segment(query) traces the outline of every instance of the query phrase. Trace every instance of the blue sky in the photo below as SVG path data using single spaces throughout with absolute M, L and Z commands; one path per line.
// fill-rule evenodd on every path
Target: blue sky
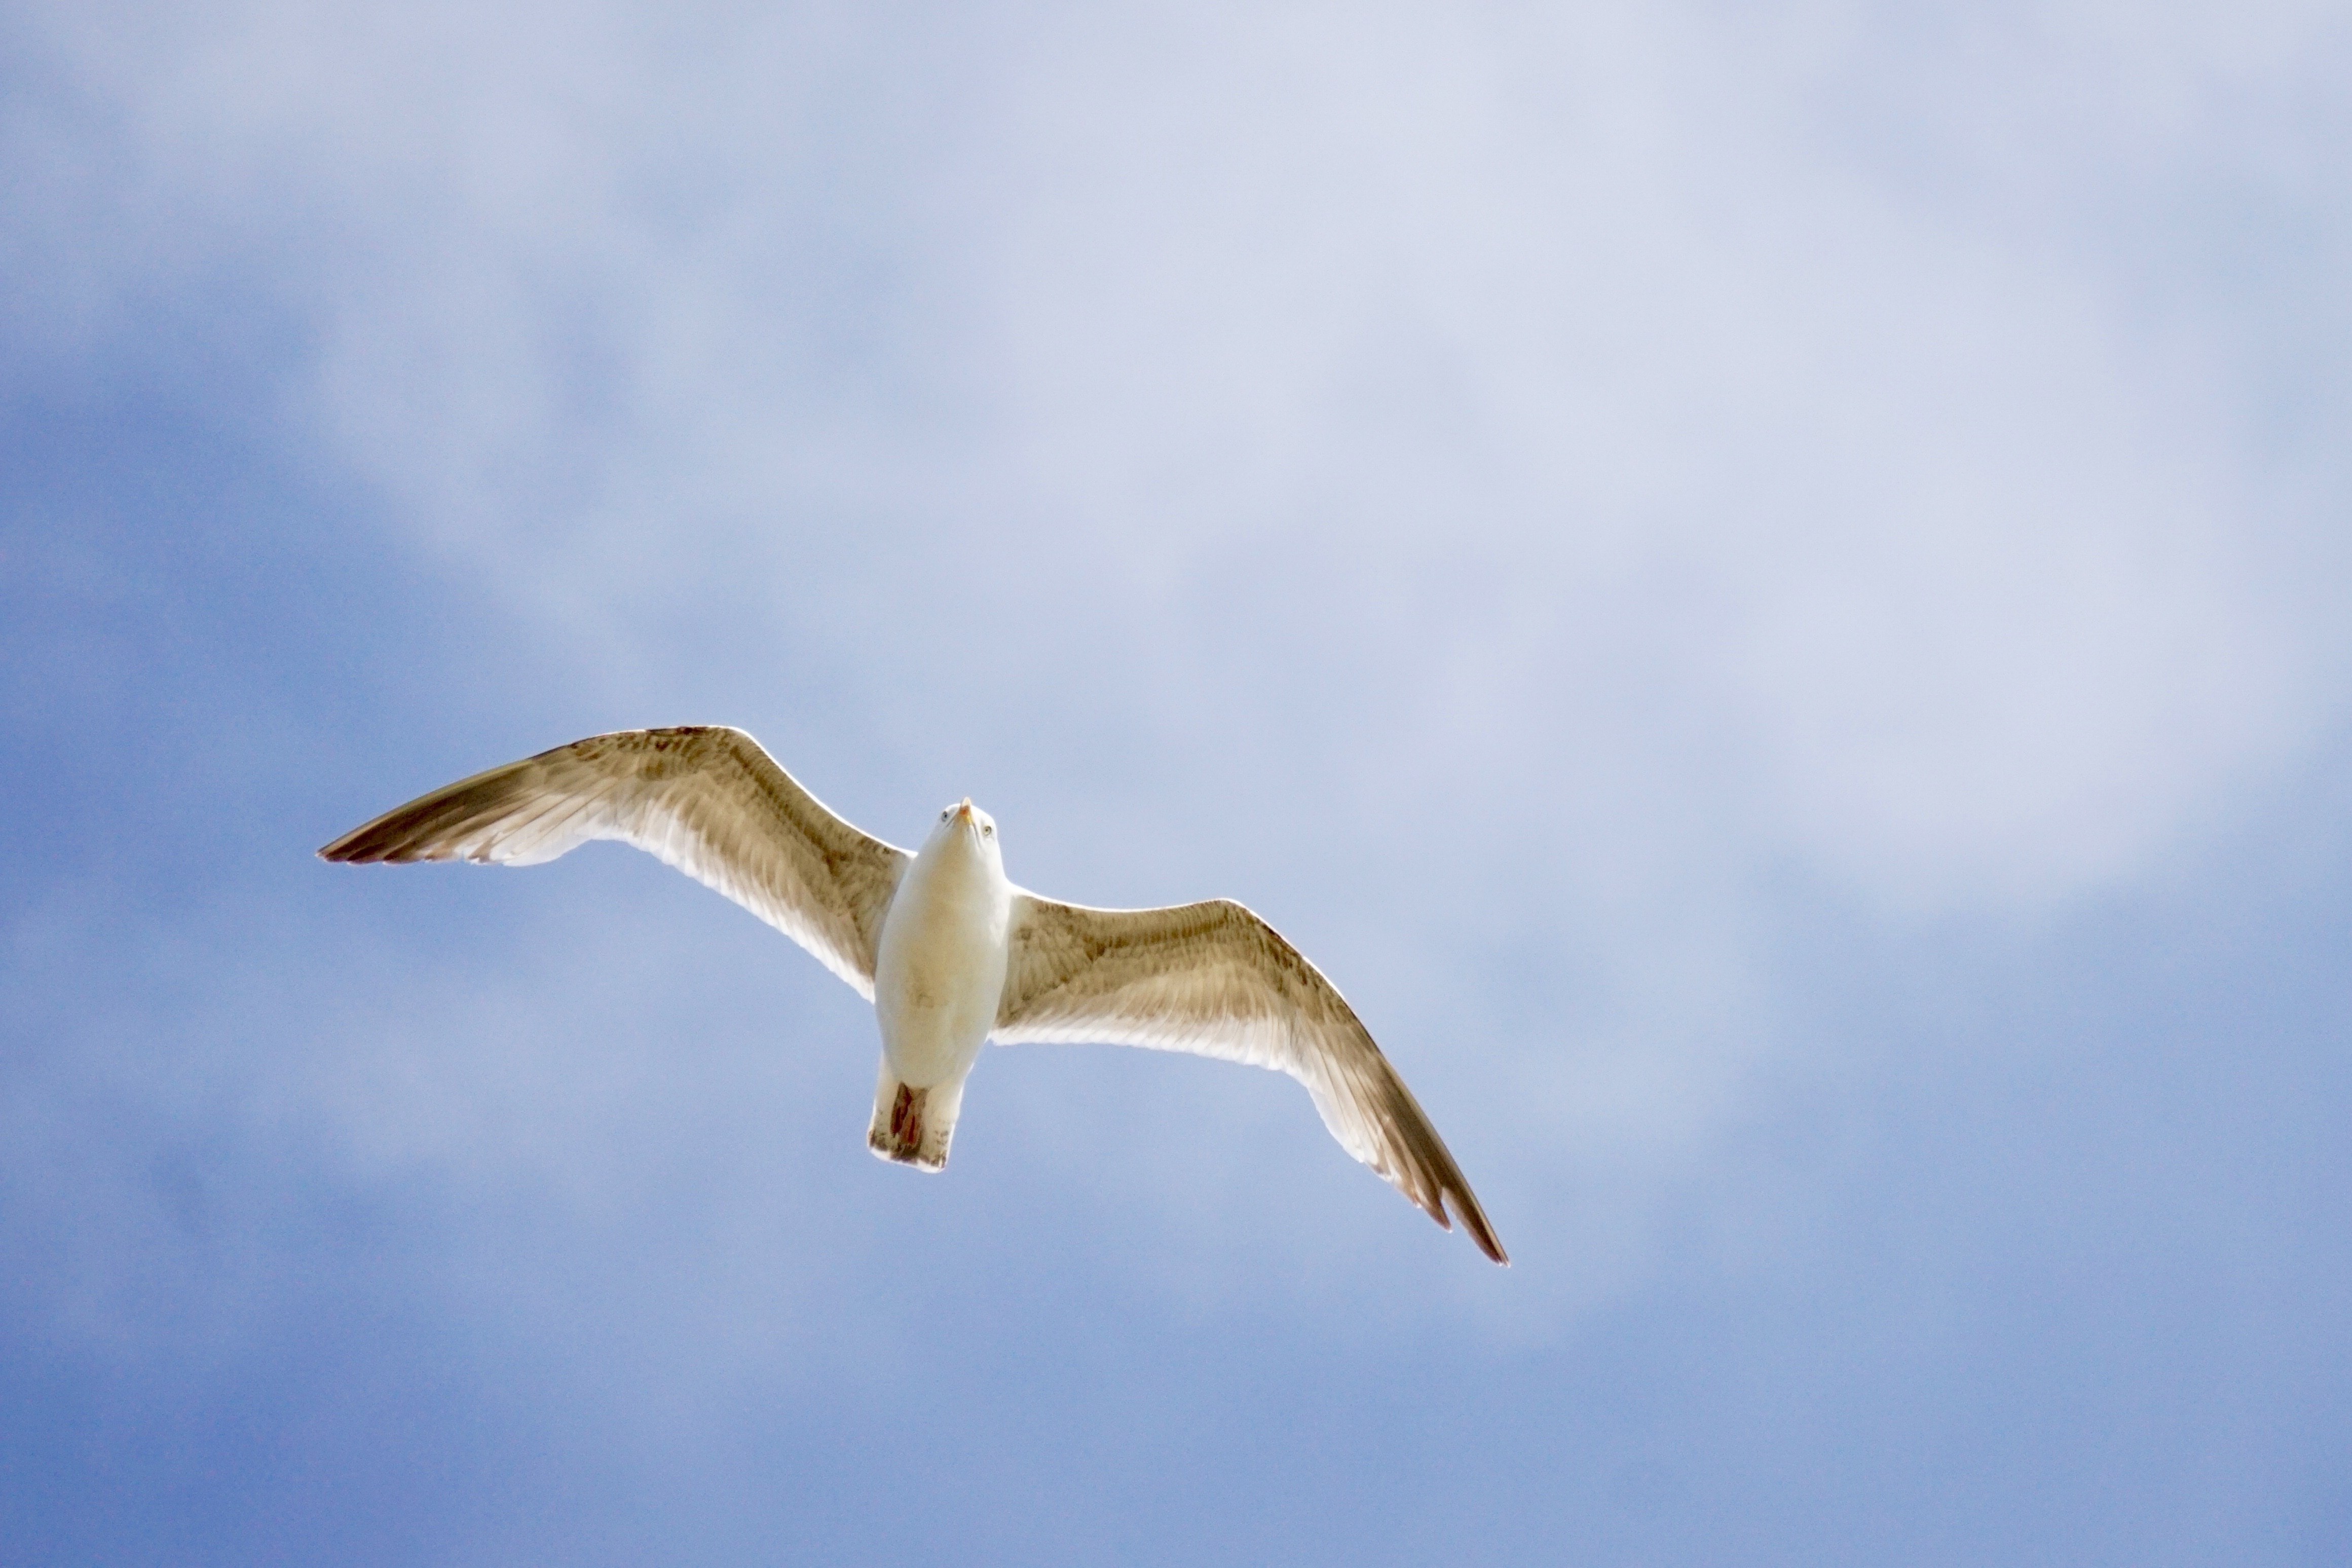
M 2346 633 L 2352 26 L 2326 5 L 1518 7 L 335 7 L 257 0 L 201 8 L 26 4 L 0 23 L 0 763 L 17 838 L 0 890 L 0 1556 L 48 1563 L 1344 1562 L 2328 1563 L 2351 1555 L 2352 637 Z M 862 1148 L 877 1041 L 857 998 L 750 917 L 645 857 L 604 845 L 530 872 L 326 868 L 314 847 L 425 787 L 596 730 L 694 721 L 743 725 L 831 805 L 900 843 L 966 793 L 998 816 L 1016 881 L 1097 904 L 1241 898 L 1318 960 L 1383 1040 L 1472 1176 L 1515 1260 L 1497 1271 L 1344 1158 L 1286 1079 L 1150 1053 L 1024 1047 L 984 1058 L 943 1177 L 884 1167 Z

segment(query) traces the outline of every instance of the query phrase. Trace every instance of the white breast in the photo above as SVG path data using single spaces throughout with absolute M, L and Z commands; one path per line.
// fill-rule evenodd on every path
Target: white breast
M 1011 889 L 993 857 L 982 854 L 958 834 L 937 836 L 903 876 L 883 927 L 877 952 L 875 1003 L 887 1061 L 906 1083 L 922 1089 L 961 1080 L 969 1071 L 994 1020 L 1006 973 Z

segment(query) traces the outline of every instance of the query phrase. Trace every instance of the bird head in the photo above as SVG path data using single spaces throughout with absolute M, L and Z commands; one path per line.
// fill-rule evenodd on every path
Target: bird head
M 926 853 L 956 846 L 967 848 L 1002 864 L 993 818 L 966 798 L 943 809 L 925 847 Z

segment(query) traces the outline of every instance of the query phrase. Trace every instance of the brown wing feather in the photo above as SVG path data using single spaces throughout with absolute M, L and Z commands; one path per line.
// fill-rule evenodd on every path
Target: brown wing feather
M 1499 1264 L 1508 1260 L 1471 1188 L 1424 1112 L 1340 994 L 1318 970 L 1258 915 L 1229 900 L 1145 910 L 1101 910 L 1021 894 L 1015 897 L 1006 984 L 993 1036 L 1000 1042 L 1104 1042 L 1192 1052 L 1284 1071 L 1306 1085 L 1328 1129 L 1342 1145 L 1450 1230 L 1448 1202 L 1483 1251 Z
M 807 792 L 747 733 L 731 728 L 692 726 L 597 735 L 462 780 L 406 804 L 335 840 L 318 852 L 327 860 L 366 863 L 458 859 L 523 866 L 550 860 L 591 839 L 614 839 L 637 846 L 722 893 L 794 939 L 870 1000 L 880 928 L 908 853 L 856 829 Z

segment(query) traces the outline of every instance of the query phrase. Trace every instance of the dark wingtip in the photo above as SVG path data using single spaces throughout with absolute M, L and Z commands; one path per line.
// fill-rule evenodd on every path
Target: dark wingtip
M 323 846 L 316 853 L 319 858 L 332 863 L 367 864 L 411 861 L 419 858 L 415 851 L 410 808 L 405 808 L 364 825 Z
M 363 863 L 379 860 L 384 858 L 379 846 L 370 844 L 365 838 L 367 829 L 363 827 L 343 836 L 319 848 L 315 853 L 320 859 L 331 863 Z
M 1507 1268 L 1511 1261 L 1475 1199 L 1465 1191 L 1449 1189 L 1444 1196 L 1452 1200 L 1452 1206 L 1458 1211 L 1465 1230 L 1483 1253 L 1497 1265 Z M 1450 1231 L 1452 1227 L 1442 1200 L 1436 1213 L 1440 1224 Z

